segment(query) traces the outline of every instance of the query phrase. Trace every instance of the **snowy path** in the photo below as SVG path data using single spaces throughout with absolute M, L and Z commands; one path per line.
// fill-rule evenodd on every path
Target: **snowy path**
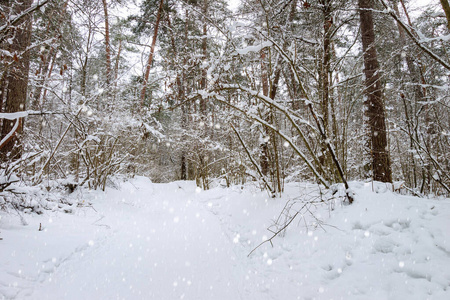
M 203 204 L 188 197 L 196 196 L 192 190 L 187 193 L 183 189 L 193 188 L 192 184 L 181 188 L 174 184 L 172 190 L 166 185 L 153 185 L 137 182 L 135 187 L 128 185 L 120 192 L 120 196 L 129 195 L 129 198 L 102 199 L 101 207 L 96 209 L 106 213 L 95 225 L 105 234 L 87 242 L 89 246 L 76 251 L 68 260 L 61 264 L 41 283 L 35 286 L 29 297 L 31 299 L 248 299 L 248 295 L 243 298 L 242 283 L 243 275 L 229 239 L 224 234 L 217 236 L 222 232 L 218 219 L 204 208 Z

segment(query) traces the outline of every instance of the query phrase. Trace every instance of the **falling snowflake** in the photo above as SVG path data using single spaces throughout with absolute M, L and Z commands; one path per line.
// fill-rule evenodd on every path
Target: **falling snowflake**
M 234 244 L 235 242 L 235 244 L 239 242 L 240 236 L 240 234 L 238 234 L 234 237 L 233 242 Z

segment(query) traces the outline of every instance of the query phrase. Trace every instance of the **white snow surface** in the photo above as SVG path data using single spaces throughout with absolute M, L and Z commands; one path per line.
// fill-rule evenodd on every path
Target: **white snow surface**
M 120 190 L 110 188 L 105 192 L 78 189 L 68 197 L 78 198 L 76 202 L 91 202 L 93 207 L 76 207 L 71 214 L 46 210 L 42 215 L 24 214 L 27 225 L 23 225 L 15 213 L 0 212 L 0 299 L 266 299 L 450 299 L 450 199 L 423 199 L 391 193 L 383 184 L 353 182 L 351 188 L 355 194 L 355 202 L 351 205 L 344 205 L 339 201 L 321 202 L 308 206 L 311 213 L 305 212 L 292 222 L 286 233 L 273 239 L 273 247 L 267 242 L 246 257 L 258 244 L 271 235 L 266 229 L 274 223 L 288 200 L 293 204 L 291 214 L 304 204 L 301 200 L 309 199 L 313 186 L 305 184 L 289 184 L 283 198 L 269 198 L 266 193 L 251 185 L 224 188 L 219 186 L 208 191 L 197 189 L 194 182 L 176 182 L 165 184 L 154 184 L 142 176 L 121 184 Z

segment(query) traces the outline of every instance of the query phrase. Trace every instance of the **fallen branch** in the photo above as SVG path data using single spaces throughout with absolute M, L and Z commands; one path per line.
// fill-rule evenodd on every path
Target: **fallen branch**
M 292 217 L 282 228 L 275 232 L 274 233 L 270 238 L 262 242 L 257 246 L 249 253 L 247 257 L 248 257 L 256 250 L 265 243 L 270 242 L 270 243 L 273 248 L 273 245 L 272 240 L 282 232 L 286 229 L 308 204 L 310 204 L 310 202 L 308 202 L 304 204 Z

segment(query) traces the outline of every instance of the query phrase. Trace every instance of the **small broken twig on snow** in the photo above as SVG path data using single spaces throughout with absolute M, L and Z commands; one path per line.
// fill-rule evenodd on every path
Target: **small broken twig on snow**
M 282 228 L 275 232 L 274 233 L 270 238 L 262 242 L 249 253 L 247 257 L 248 257 L 257 249 L 264 244 L 268 242 L 270 242 L 270 243 L 273 248 L 273 245 L 272 240 L 287 228 L 293 221 L 297 216 L 297 215 L 301 213 L 301 211 L 311 202 L 308 202 L 304 204 L 292 217 Z

